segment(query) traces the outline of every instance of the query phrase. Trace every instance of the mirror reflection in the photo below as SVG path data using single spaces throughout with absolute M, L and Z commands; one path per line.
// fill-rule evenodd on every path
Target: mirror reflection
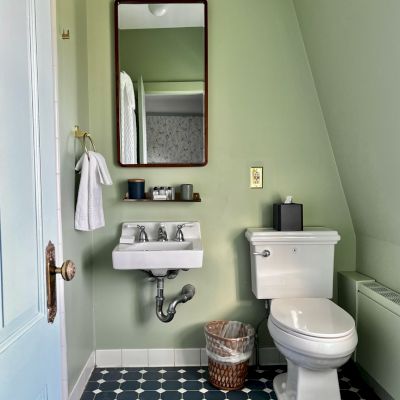
M 129 1 L 119 1 L 116 5 L 116 41 L 117 105 L 119 161 L 122 166 L 160 166 L 205 165 L 207 161 L 206 114 L 205 104 L 206 92 L 205 62 L 206 54 L 205 1 L 193 3 L 140 3 Z

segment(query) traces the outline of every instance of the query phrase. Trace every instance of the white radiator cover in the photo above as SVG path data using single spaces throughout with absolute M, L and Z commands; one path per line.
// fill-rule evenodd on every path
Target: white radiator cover
M 395 399 L 400 399 L 400 382 L 399 378 L 400 358 L 400 294 L 376 282 L 368 282 L 359 285 L 357 295 L 357 327 L 359 339 L 357 350 L 357 361 L 364 370 L 391 396 Z

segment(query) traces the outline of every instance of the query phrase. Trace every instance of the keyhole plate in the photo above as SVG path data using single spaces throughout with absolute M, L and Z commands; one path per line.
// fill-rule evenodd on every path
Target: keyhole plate
M 53 324 L 57 311 L 57 307 L 56 284 L 56 275 L 52 272 L 56 268 L 55 255 L 55 246 L 50 240 L 46 248 L 46 271 L 47 293 L 47 306 L 48 322 Z

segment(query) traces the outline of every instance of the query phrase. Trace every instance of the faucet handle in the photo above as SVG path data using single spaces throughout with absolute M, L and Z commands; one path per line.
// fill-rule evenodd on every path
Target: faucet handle
M 176 234 L 175 241 L 182 242 L 185 240 L 184 237 L 182 229 L 185 226 L 190 226 L 190 224 L 185 224 L 179 224 L 177 225 L 177 229 Z
M 147 234 L 145 230 L 145 226 L 141 225 L 137 225 L 138 229 L 139 227 L 138 241 L 141 242 L 149 242 Z

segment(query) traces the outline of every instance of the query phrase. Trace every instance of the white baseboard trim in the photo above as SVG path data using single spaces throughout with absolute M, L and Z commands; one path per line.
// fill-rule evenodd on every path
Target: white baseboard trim
M 91 374 L 95 366 L 95 352 L 93 351 L 90 355 L 85 365 L 82 370 L 80 375 L 78 379 L 69 396 L 69 400 L 80 400 L 80 399 L 87 384 L 89 380 Z
M 96 350 L 96 367 L 142 367 L 193 366 L 205 366 L 208 362 L 207 356 L 205 348 L 193 348 L 167 349 L 102 349 Z M 286 360 L 275 347 L 260 348 L 260 365 L 279 365 L 286 364 Z M 254 353 L 250 360 L 250 365 L 255 365 L 255 356 Z

